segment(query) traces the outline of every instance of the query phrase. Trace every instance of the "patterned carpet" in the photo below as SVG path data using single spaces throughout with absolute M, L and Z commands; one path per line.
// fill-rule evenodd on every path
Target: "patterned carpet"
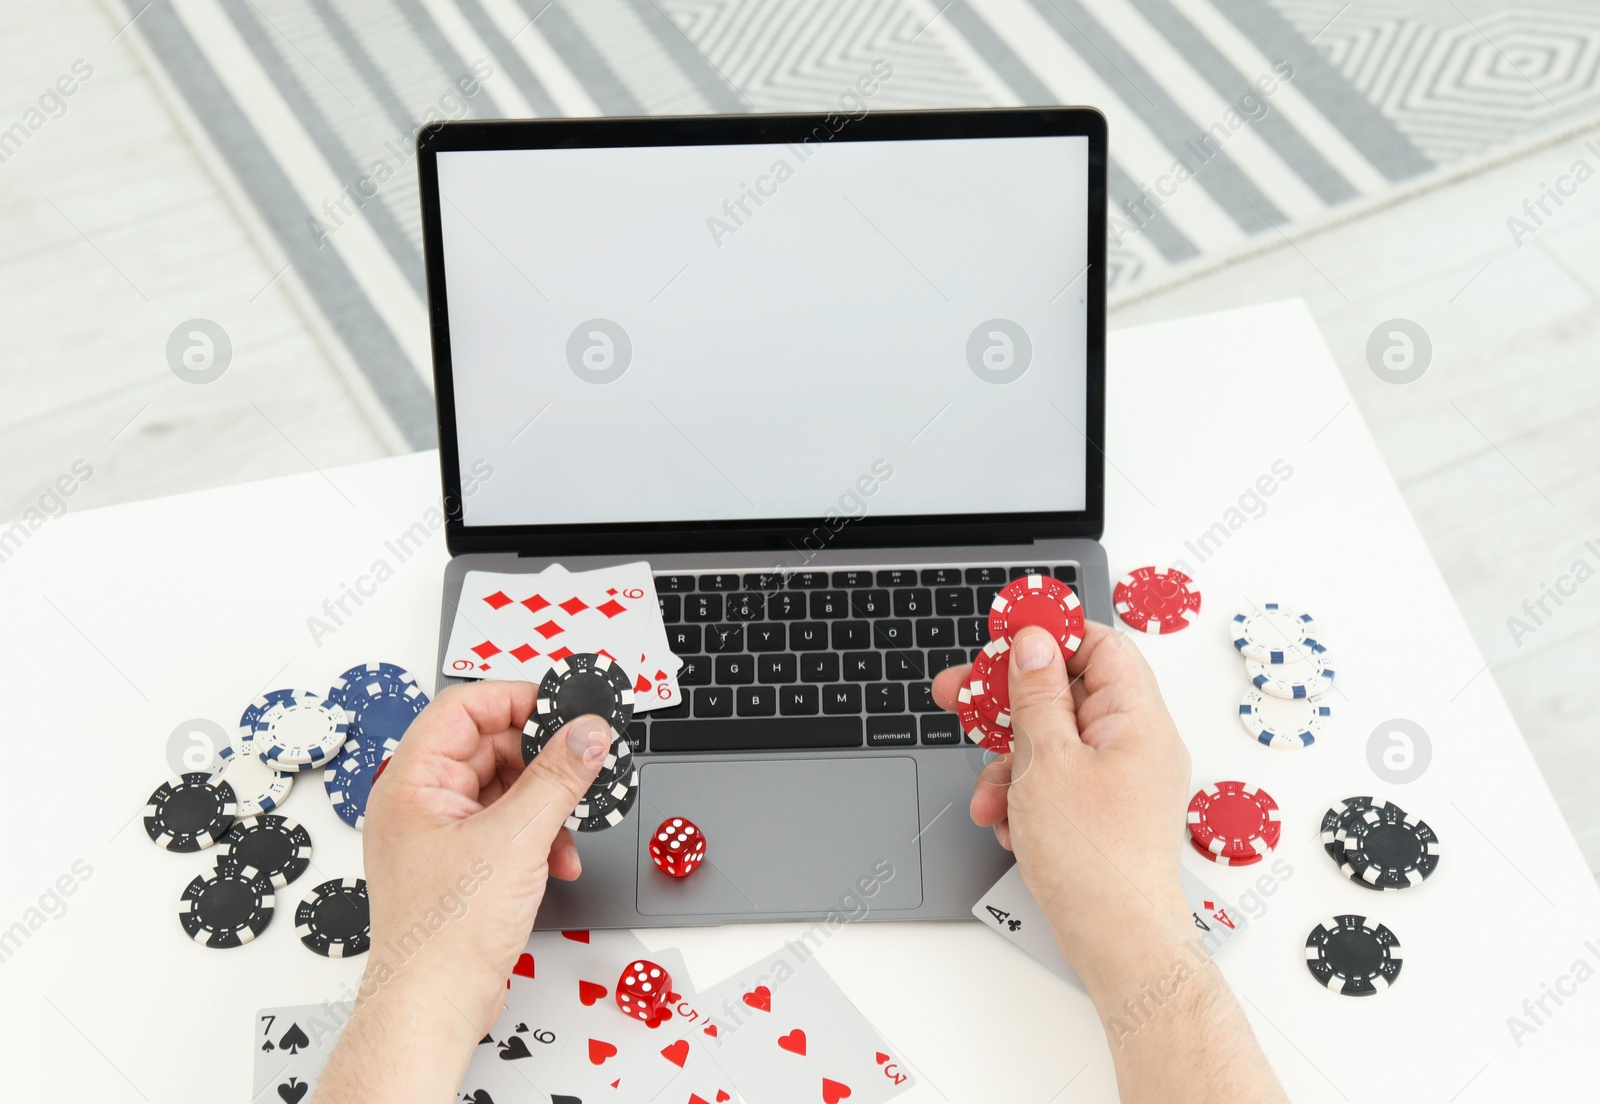
M 545 0 L 123 0 L 136 30 L 191 112 L 200 145 L 229 173 L 281 249 L 286 277 L 301 282 L 379 393 L 396 425 L 417 448 L 434 442 L 413 145 L 423 119 L 691 113 L 1066 103 L 1097 105 L 1110 118 L 1112 218 L 1108 281 L 1114 303 L 1413 190 L 1600 121 L 1600 7 L 1587 0 L 1382 4 L 1313 0 Z M 869 101 L 852 101 L 851 84 L 883 62 L 893 69 Z

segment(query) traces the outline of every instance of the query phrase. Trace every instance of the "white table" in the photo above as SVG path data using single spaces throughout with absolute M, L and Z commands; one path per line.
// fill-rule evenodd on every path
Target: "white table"
M 1587 1058 L 1600 1028 L 1600 983 L 1580 985 L 1517 1045 L 1507 1021 L 1581 962 L 1600 960 L 1600 895 L 1306 311 L 1292 302 L 1111 335 L 1107 544 L 1114 574 L 1150 562 L 1189 561 L 1206 596 L 1198 627 L 1144 643 L 1193 755 L 1196 784 L 1238 776 L 1268 787 L 1284 808 L 1283 875 L 1251 894 L 1265 867 L 1225 870 L 1188 855 L 1203 877 L 1255 914 L 1250 931 L 1219 959 L 1294 1100 L 1577 1099 L 1594 1082 Z M 259 1007 L 341 997 L 362 963 L 322 960 L 297 945 L 293 906 L 321 880 L 360 871 L 360 837 L 336 820 L 315 777 L 301 779 L 284 810 L 307 825 L 316 843 L 313 869 L 279 895 L 280 914 L 256 943 L 227 953 L 198 949 L 183 937 L 173 914 L 180 890 L 215 854 L 169 855 L 152 847 L 137 819 L 147 793 L 165 775 L 168 734 L 190 717 L 232 726 L 244 701 L 272 685 L 323 686 L 348 665 L 374 658 L 403 662 L 431 686 L 443 536 L 402 560 L 392 542 L 415 524 L 436 522 L 437 456 L 429 454 L 69 516 L 47 524 L 0 568 L 1 759 L 6 765 L 0 827 L 5 849 L 0 928 L 42 920 L 20 943 L 0 942 L 0 1060 L 9 1100 L 202 1101 L 248 1096 L 252 1013 Z M 905 1101 L 1113 1100 L 1112 1065 L 1088 1000 L 973 922 L 850 926 L 826 943 L 822 959 L 923 1080 Z M 1340 661 L 1333 732 L 1308 752 L 1276 752 L 1249 741 L 1234 716 L 1244 674 L 1223 627 L 1242 597 L 1293 601 L 1317 612 Z M 1316 844 L 1318 819 L 1333 799 L 1377 791 L 1433 823 L 1447 849 L 1436 876 L 1416 890 L 1379 895 L 1344 882 Z M 1315 986 L 1302 963 L 1304 936 L 1320 918 L 1345 911 L 1372 915 L 1396 930 L 1407 952 L 1397 987 L 1370 1000 L 1342 999 Z M 786 925 L 642 932 L 649 945 L 682 947 L 697 984 L 706 985 L 800 930 Z M 1382 784 L 1368 767 L 1368 733 L 1393 716 L 1414 720 L 1432 736 L 1432 765 L 1409 785 Z M 1184 543 L 1198 540 L 1278 458 L 1294 469 L 1266 504 L 1202 562 Z M 315 641 L 307 622 L 384 560 L 392 574 L 332 634 Z M 64 876 L 74 881 L 63 911 L 28 912 Z

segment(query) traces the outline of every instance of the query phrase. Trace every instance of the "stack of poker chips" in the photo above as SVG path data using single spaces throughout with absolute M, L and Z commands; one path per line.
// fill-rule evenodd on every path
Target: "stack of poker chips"
M 606 721 L 612 734 L 608 754 L 595 780 L 565 821 L 567 829 L 585 832 L 600 831 L 620 824 L 634 806 L 638 794 L 639 776 L 632 759 L 632 746 L 625 733 L 634 713 L 632 679 L 604 654 L 577 653 L 555 662 L 542 679 L 533 713 L 524 728 L 522 751 L 525 764 L 531 764 L 564 725 L 583 715 L 597 715 Z
M 1258 742 L 1269 747 L 1287 749 L 1310 747 L 1323 732 L 1332 711 L 1324 696 L 1335 680 L 1335 666 L 1313 618 L 1293 607 L 1271 602 L 1236 615 L 1229 624 L 1230 640 L 1241 655 L 1251 687 L 1244 693 L 1238 710 L 1242 725 Z

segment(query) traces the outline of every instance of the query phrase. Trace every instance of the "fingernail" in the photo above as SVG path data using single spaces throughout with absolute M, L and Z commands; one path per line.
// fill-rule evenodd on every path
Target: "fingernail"
M 1055 641 L 1043 630 L 1020 632 L 1012 645 L 1012 661 L 1022 672 L 1030 672 L 1040 670 L 1048 666 L 1059 649 Z
M 568 746 L 571 751 L 586 762 L 592 764 L 598 762 L 605 754 L 611 742 L 611 731 L 604 721 L 593 717 L 585 717 L 574 722 L 568 734 Z

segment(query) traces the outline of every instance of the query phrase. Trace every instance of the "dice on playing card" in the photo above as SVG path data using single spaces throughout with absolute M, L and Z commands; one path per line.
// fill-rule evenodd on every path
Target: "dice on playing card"
M 642 1020 L 653 1029 L 667 1018 L 671 977 L 661 966 L 641 959 L 630 962 L 621 975 L 615 987 L 617 1004 L 626 1014 Z
M 658 869 L 675 878 L 684 878 L 697 869 L 706 855 L 706 842 L 704 834 L 693 822 L 681 817 L 672 817 L 662 822 L 653 834 L 648 848 L 651 860 Z

